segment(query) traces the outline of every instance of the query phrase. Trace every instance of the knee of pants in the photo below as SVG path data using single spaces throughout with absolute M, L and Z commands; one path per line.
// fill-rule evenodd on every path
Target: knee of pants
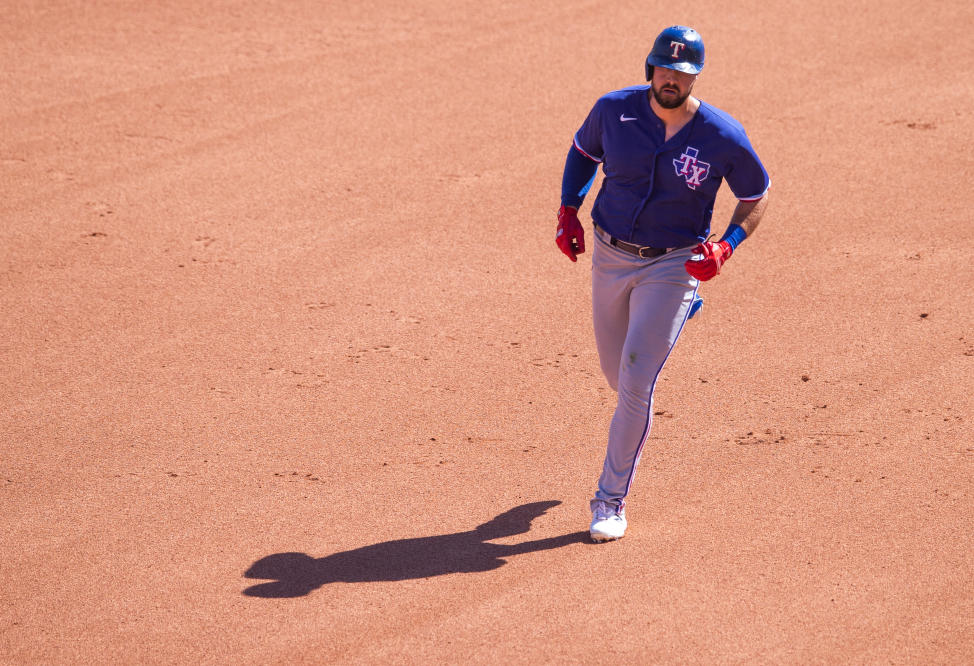
M 659 369 L 659 364 L 654 362 L 650 364 L 640 364 L 637 359 L 632 358 L 635 354 L 630 354 L 620 366 L 616 390 L 620 394 L 620 399 L 635 405 L 642 406 L 646 405 L 650 399 Z
M 618 391 L 618 403 L 635 414 L 643 414 L 648 409 L 652 396 L 652 385 L 637 384 L 624 382 L 621 382 Z

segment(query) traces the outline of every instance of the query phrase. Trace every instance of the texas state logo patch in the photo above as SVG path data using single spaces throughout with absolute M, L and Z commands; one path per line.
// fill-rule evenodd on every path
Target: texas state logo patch
M 709 176 L 710 164 L 699 160 L 698 158 L 699 150 L 688 146 L 679 159 L 674 159 L 673 162 L 677 175 L 685 178 L 688 188 L 695 189 Z

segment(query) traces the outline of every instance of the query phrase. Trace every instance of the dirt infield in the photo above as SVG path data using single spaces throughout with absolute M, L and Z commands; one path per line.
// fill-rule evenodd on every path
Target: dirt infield
M 0 16 L 0 397 L 0 663 L 971 663 L 974 659 L 974 255 L 970 241 L 974 172 L 974 4 L 955 0 L 924 9 L 903 0 L 722 3 L 405 1 L 407 2 L 51 2 L 15 4 Z M 572 265 L 553 244 L 562 168 L 573 133 L 599 94 L 641 81 L 643 61 L 657 31 L 673 22 L 696 26 L 707 42 L 707 66 L 694 92 L 742 121 L 773 178 L 771 206 L 760 228 L 702 293 L 707 301 L 670 358 L 655 396 L 657 415 L 629 503 L 630 533 L 620 542 L 594 546 L 584 532 L 615 397 L 599 372 L 590 318 L 590 254 Z M 734 201 L 725 190 L 714 218 L 722 231 Z

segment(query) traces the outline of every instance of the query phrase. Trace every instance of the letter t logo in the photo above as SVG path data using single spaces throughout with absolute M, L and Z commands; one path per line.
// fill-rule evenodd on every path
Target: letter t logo
M 671 41 L 671 46 L 673 49 L 672 58 L 676 59 L 680 57 L 680 53 L 683 48 L 685 48 L 685 44 L 677 41 Z

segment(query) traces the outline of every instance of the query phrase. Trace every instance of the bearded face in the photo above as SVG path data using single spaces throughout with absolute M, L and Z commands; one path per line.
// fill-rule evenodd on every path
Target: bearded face
M 651 89 L 653 97 L 660 106 L 667 109 L 677 108 L 683 104 L 691 94 L 697 75 L 689 74 L 661 67 L 655 67 L 651 83 Z

